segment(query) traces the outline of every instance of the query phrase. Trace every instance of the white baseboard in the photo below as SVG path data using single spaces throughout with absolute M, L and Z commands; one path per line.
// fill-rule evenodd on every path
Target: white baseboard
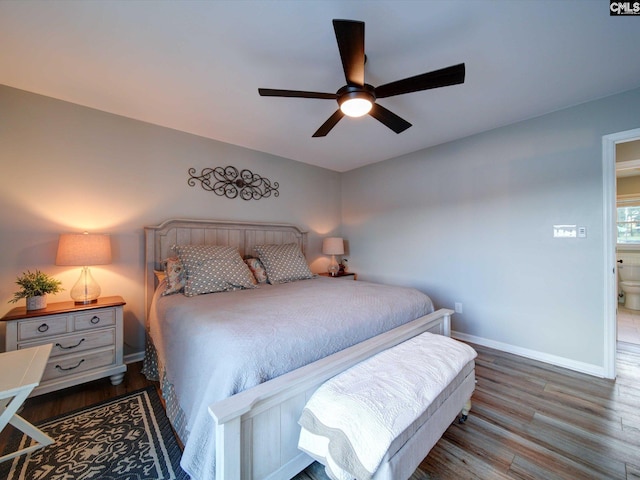
M 129 364 L 138 362 L 143 361 L 145 353 L 144 351 L 139 351 L 141 352 L 135 352 L 130 354 L 124 355 L 124 360 L 125 364 Z
M 548 354 L 541 352 L 483 338 L 455 331 L 451 331 L 452 337 L 465 342 L 471 343 L 501 351 L 543 362 L 601 378 L 605 378 L 604 367 L 576 361 L 562 357 Z M 144 351 L 139 351 L 124 356 L 125 365 L 137 362 L 143 361 L 145 353 Z
M 617 349 L 620 351 L 635 353 L 639 353 L 640 355 L 640 345 L 638 344 L 630 343 L 619 341 L 617 343 Z
M 535 360 L 547 363 L 579 372 L 602 378 L 605 378 L 604 367 L 577 361 L 566 358 L 528 349 L 467 334 L 459 332 L 452 331 L 451 336 L 456 339 L 516 355 Z

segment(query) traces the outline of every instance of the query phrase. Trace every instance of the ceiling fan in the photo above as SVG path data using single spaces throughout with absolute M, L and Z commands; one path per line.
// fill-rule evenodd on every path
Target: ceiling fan
M 419 91 L 463 83 L 465 76 L 465 63 L 459 64 L 374 87 L 364 82 L 364 67 L 366 59 L 364 45 L 364 22 L 360 21 L 334 19 L 333 24 L 347 84 L 334 93 L 327 93 L 291 90 L 258 88 L 260 96 L 293 97 L 337 100 L 340 108 L 313 134 L 313 138 L 326 136 L 337 123 L 345 116 L 359 117 L 368 114 L 382 123 L 395 132 L 400 133 L 409 128 L 412 124 L 375 102 L 379 99 Z

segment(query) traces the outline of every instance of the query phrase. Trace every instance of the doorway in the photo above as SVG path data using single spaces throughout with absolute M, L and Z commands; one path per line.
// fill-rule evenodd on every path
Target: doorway
M 632 140 L 616 144 L 616 157 L 615 161 L 616 177 L 617 238 L 616 245 L 616 256 L 618 264 L 618 270 L 621 275 L 630 268 L 638 268 L 634 265 L 640 265 L 640 140 Z M 640 352 L 640 312 L 638 308 L 637 295 L 631 301 L 627 294 L 619 289 L 619 300 L 616 318 L 617 322 L 617 350 Z
M 617 240 L 616 179 L 616 145 L 640 140 L 640 128 L 609 135 L 603 136 L 603 198 L 604 278 L 605 282 L 604 321 L 604 377 L 613 379 L 616 375 L 618 293 L 616 253 Z

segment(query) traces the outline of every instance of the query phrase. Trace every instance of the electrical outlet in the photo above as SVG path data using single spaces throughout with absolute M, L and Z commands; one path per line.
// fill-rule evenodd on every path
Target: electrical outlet
M 455 306 L 454 308 L 456 313 L 463 313 L 463 309 L 462 304 L 461 302 L 455 302 Z

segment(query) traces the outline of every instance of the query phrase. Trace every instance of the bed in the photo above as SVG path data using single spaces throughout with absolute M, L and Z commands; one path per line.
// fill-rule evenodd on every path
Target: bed
M 145 227 L 145 288 L 148 340 L 145 371 L 149 376 L 158 375 L 167 404 L 167 412 L 185 447 L 182 466 L 196 480 L 251 478 L 291 478 L 314 460 L 297 448 L 300 415 L 307 401 L 318 387 L 339 373 L 376 354 L 425 332 L 449 336 L 451 309 L 434 310 L 430 298 L 416 290 L 314 276 L 275 284 L 262 283 L 255 286 L 226 292 L 188 296 L 181 294 L 161 295 L 166 288 L 158 273 L 166 259 L 175 256 L 173 245 L 213 245 L 231 247 L 242 257 L 253 256 L 260 245 L 288 247 L 292 245 L 306 255 L 307 234 L 294 225 L 173 219 L 156 226 Z M 471 395 L 474 382 L 473 369 L 466 369 L 430 418 L 446 427 Z M 420 457 L 421 443 L 432 441 L 433 433 L 422 439 L 417 431 L 406 444 L 413 457 Z M 408 464 L 401 449 L 394 458 L 389 458 L 385 468 L 394 475 Z

